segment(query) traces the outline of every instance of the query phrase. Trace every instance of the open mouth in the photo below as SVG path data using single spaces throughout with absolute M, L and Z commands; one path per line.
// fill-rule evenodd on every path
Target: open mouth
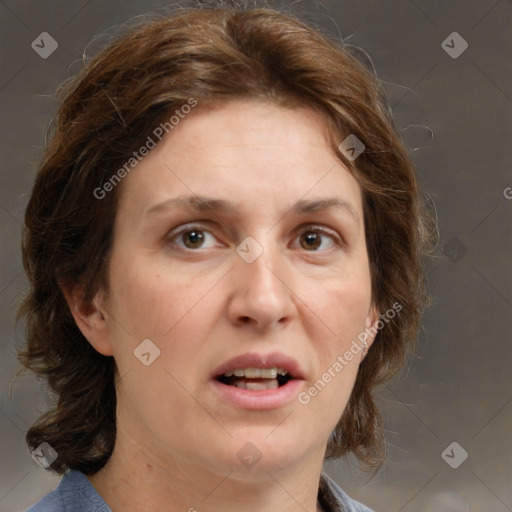
M 226 385 L 254 391 L 260 390 L 273 389 L 286 385 L 293 377 L 284 369 L 276 367 L 270 368 L 251 368 L 239 369 L 228 371 L 223 374 L 216 377 L 216 380 Z

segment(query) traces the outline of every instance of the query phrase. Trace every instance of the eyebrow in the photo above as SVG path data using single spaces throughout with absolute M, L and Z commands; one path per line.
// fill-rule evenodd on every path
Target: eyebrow
M 192 196 L 184 196 L 165 200 L 152 206 L 147 210 L 146 214 L 150 215 L 172 207 L 184 208 L 192 211 L 203 212 L 236 213 L 237 209 L 235 203 L 227 200 L 194 195 Z M 301 199 L 294 204 L 288 212 L 297 215 L 329 210 L 334 208 L 346 211 L 358 225 L 360 220 L 357 212 L 353 206 L 345 200 L 337 197 L 328 197 L 326 198 L 307 200 Z

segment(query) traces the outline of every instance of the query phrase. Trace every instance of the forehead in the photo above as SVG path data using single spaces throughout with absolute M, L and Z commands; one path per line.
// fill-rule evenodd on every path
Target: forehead
M 327 126 L 323 118 L 311 109 L 304 108 L 288 109 L 269 103 L 250 101 L 232 101 L 215 107 L 198 107 L 176 125 L 148 155 L 142 159 L 124 181 L 121 205 L 130 205 L 131 210 L 144 211 L 156 204 L 178 196 L 197 196 L 215 197 L 261 210 L 255 212 L 261 215 L 272 210 L 274 204 L 284 204 L 291 200 L 319 198 L 338 194 L 362 216 L 360 187 L 350 172 L 332 150 L 327 139 Z

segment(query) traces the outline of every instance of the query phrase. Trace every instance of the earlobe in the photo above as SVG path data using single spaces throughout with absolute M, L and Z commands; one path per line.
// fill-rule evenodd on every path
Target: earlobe
M 366 328 L 369 329 L 377 324 L 379 319 L 379 312 L 374 304 L 372 304 L 368 312 L 366 319 Z
M 365 323 L 365 331 L 366 337 L 364 338 L 362 354 L 361 362 L 363 361 L 367 354 L 376 337 L 378 329 L 377 326 L 379 319 L 379 312 L 374 304 L 372 304 L 366 318 Z
M 109 316 L 102 304 L 101 298 L 103 293 L 99 292 L 91 301 L 87 301 L 83 290 L 80 286 L 76 286 L 72 289 L 61 285 L 61 288 L 71 313 L 78 327 L 84 336 L 95 349 L 100 353 L 107 356 L 113 355 L 112 347 L 108 335 L 108 326 Z

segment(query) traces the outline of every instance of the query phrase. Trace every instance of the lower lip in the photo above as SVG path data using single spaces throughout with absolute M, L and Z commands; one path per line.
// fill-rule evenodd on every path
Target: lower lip
M 249 390 L 229 385 L 224 384 L 216 380 L 212 381 L 214 388 L 223 400 L 237 408 L 257 410 L 270 409 L 278 408 L 284 406 L 296 397 L 304 382 L 303 380 L 294 379 L 289 381 L 284 385 L 277 388 L 262 390 Z

